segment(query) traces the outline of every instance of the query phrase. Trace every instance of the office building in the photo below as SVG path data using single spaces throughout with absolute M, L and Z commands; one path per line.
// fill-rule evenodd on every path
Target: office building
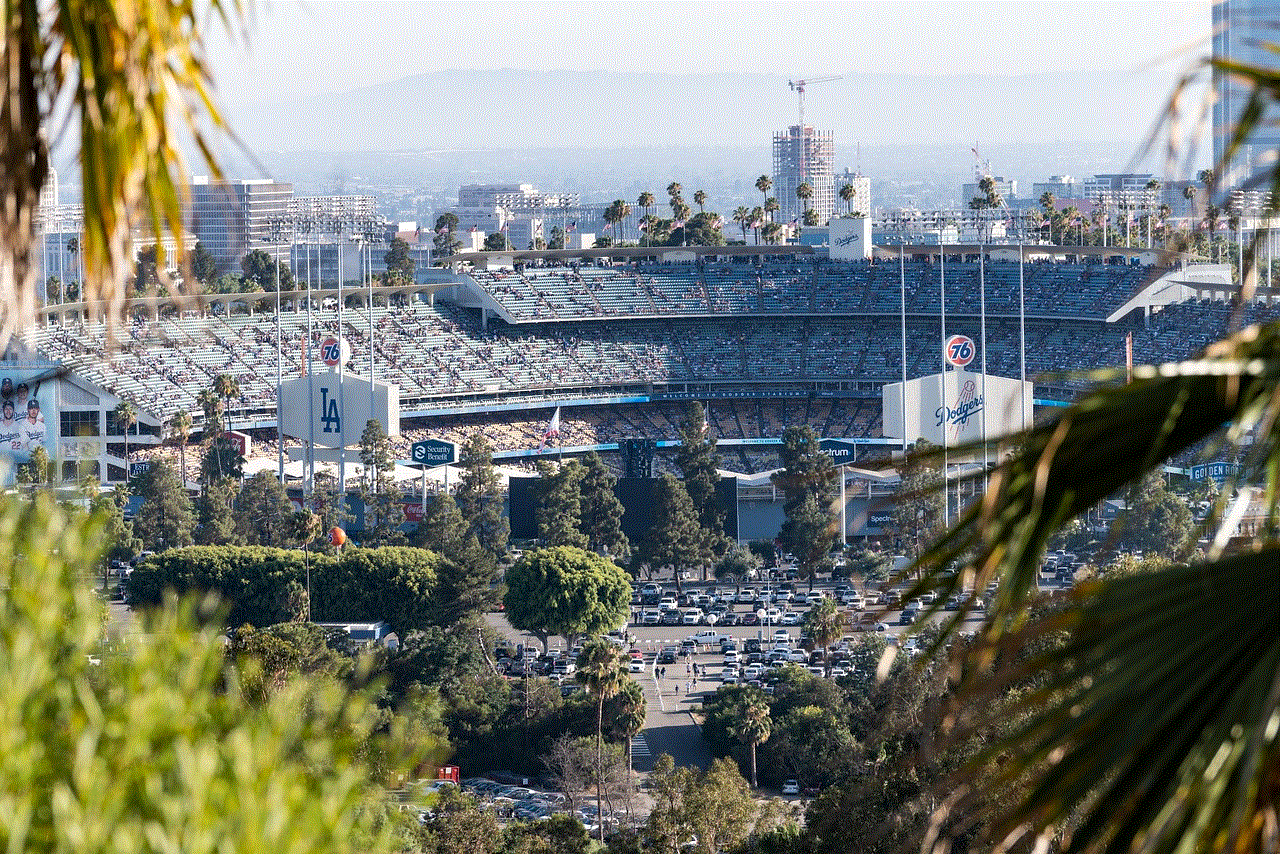
M 835 211 L 836 193 L 834 174 L 834 140 L 831 131 L 818 131 L 808 125 L 801 127 L 796 125 L 773 135 L 773 184 L 771 192 L 779 201 L 778 221 L 786 223 L 792 220 L 802 223 L 806 204 L 796 196 L 796 189 L 802 183 L 808 183 L 814 192 L 807 206 L 816 212 L 818 224 L 825 224 Z
M 1277 68 L 1278 56 L 1268 46 L 1280 42 L 1280 4 L 1274 0 L 1215 0 L 1212 9 L 1213 37 L 1213 59 Z M 1240 187 L 1254 175 L 1273 167 L 1275 154 L 1280 145 L 1280 128 L 1276 123 L 1280 112 L 1273 107 L 1258 124 L 1258 128 L 1218 177 L 1218 201 L 1232 189 Z M 1213 108 L 1213 156 L 1215 165 L 1222 163 L 1235 131 L 1236 124 L 1251 97 L 1249 88 L 1224 74 L 1215 73 L 1213 82 L 1215 93 Z
M 277 258 L 288 258 L 288 231 L 280 226 L 288 220 L 293 193 L 293 185 L 266 179 L 215 180 L 205 176 L 197 176 L 192 179 L 190 217 L 192 231 L 203 246 L 213 257 L 219 273 L 238 273 L 242 256 L 254 249 L 262 249 Z

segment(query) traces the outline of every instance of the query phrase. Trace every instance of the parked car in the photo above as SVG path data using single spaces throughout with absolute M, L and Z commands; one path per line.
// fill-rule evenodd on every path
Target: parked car
M 630 660 L 629 667 L 629 672 L 634 674 L 637 673 L 642 674 L 646 672 L 647 665 L 643 658 L 637 659 L 634 658 Z
M 782 795 L 800 795 L 800 790 L 799 781 L 795 779 L 788 779 L 783 782 L 782 791 Z
M 675 626 L 681 624 L 682 616 L 681 612 L 673 609 L 662 613 L 660 623 L 666 626 Z

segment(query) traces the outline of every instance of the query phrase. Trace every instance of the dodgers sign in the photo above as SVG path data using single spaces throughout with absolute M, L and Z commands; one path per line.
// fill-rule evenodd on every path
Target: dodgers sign
M 944 350 L 944 358 L 947 363 L 959 368 L 963 368 L 972 362 L 976 354 L 976 347 L 972 339 L 964 335 L 954 335 L 947 339 Z
M 430 439 L 413 443 L 411 447 L 411 461 L 416 464 L 428 466 L 435 466 L 456 463 L 456 447 L 454 443 L 441 440 Z

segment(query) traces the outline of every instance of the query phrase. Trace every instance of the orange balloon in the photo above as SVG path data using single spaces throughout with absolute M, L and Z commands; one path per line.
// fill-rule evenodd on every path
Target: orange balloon
M 340 547 L 345 544 L 347 539 L 346 532 L 340 527 L 334 526 L 329 533 L 330 543 L 336 547 Z

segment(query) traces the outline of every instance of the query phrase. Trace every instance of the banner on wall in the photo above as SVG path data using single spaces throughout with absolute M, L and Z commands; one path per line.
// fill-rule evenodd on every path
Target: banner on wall
M 35 449 L 42 448 L 52 461 L 57 455 L 56 431 L 58 422 L 56 368 L 47 364 L 29 364 L 7 362 L 0 364 L 0 464 L 5 469 L 4 485 L 12 485 L 17 468 L 29 462 Z

